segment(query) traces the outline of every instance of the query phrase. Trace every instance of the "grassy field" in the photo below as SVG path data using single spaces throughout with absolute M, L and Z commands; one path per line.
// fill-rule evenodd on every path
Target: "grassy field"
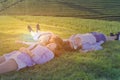
M 27 25 L 31 25 L 32 26 L 34 30 L 37 23 L 39 23 L 42 31 L 51 31 L 56 34 L 63 38 L 68 38 L 73 34 L 80 33 L 84 33 L 96 31 L 101 32 L 107 35 L 111 32 L 115 33 L 120 32 L 120 22 L 119 24 L 120 18 L 120 0 L 0 0 L 0 51 L 0 55 L 11 52 L 11 51 L 16 50 L 23 46 L 27 47 L 26 45 L 18 44 L 15 43 L 16 40 L 33 41 L 27 29 Z M 43 65 L 36 65 L 32 67 L 23 69 L 19 71 L 15 71 L 1 75 L 0 76 L 0 80 L 120 80 L 120 61 L 120 41 L 113 41 L 111 42 L 107 42 L 102 45 L 104 48 L 103 50 L 85 53 L 75 52 L 67 52 L 64 54 Z
M 120 19 L 120 9 L 119 11 L 120 6 L 119 3 L 120 5 L 120 0 L 86 0 L 88 1 L 84 0 L 61 0 L 63 1 L 59 0 L 1 0 L 0 3 L 0 14 L 3 15 L 30 15 L 47 16 L 65 16 L 63 17 L 69 16 L 74 17 L 89 18 L 93 18 L 109 20 L 115 20 L 119 21 Z
M 38 65 L 28 68 L 23 69 L 19 71 L 15 71 L 1 75 L 0 74 L 0 79 L 3 80 L 120 80 L 120 46 L 120 42 L 118 41 L 114 41 L 112 42 L 107 42 L 103 45 L 104 49 L 103 50 L 86 53 L 74 52 L 67 52 L 64 54 L 43 65 Z M 41 26 L 41 30 L 44 31 L 51 31 L 63 38 L 67 38 L 71 35 L 77 33 L 83 33 L 95 31 L 102 32 L 106 34 L 107 36 L 111 32 L 116 32 L 120 31 L 120 23 L 115 21 L 94 20 L 90 19 L 84 19 L 68 17 L 53 17 L 35 16 L 0 16 L 0 55 L 2 55 L 11 51 L 19 49 L 21 46 L 25 46 L 27 45 L 16 44 L 15 41 L 18 40 L 32 41 L 32 39 L 26 27 L 27 25 L 31 25 L 35 30 L 35 26 L 38 22 Z

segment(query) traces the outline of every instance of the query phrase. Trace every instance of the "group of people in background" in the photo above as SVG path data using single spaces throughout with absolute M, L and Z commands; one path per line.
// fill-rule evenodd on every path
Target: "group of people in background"
M 119 38 L 120 33 L 119 32 L 116 34 L 110 33 L 110 36 L 106 36 L 105 34 L 97 32 L 92 32 L 84 34 L 75 34 L 71 36 L 67 39 L 63 39 L 61 38 L 57 35 L 51 32 L 44 32 L 40 31 L 40 26 L 38 23 L 36 26 L 36 31 L 34 31 L 28 24 L 28 27 L 27 27 L 32 36 L 35 41 L 35 42 L 17 41 L 17 43 L 20 43 L 29 45 L 29 47 L 25 48 L 26 47 L 22 47 L 18 50 L 13 51 L 9 53 L 5 54 L 4 55 L 0 57 L 0 74 L 12 71 L 23 69 L 23 68 L 33 66 L 37 64 L 43 64 L 53 59 L 54 57 L 59 56 L 62 54 L 66 51 L 74 51 L 87 52 L 91 51 L 100 50 L 104 48 L 101 46 L 104 42 L 109 41 L 120 40 Z

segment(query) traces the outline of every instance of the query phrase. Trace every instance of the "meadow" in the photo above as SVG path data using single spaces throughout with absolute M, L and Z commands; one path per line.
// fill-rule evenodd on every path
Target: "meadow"
M 16 40 L 30 41 L 34 41 L 33 40 L 28 31 L 26 26 L 31 25 L 34 30 L 35 30 L 35 28 L 36 24 L 40 24 L 41 31 L 51 31 L 59 36 L 64 39 L 68 38 L 72 35 L 77 33 L 81 33 L 82 34 L 95 31 L 105 33 L 103 34 L 109 35 L 111 31 L 112 32 L 115 33 L 120 32 L 120 0 L 0 0 L 0 54 L 1 56 L 14 50 L 18 50 L 21 46 L 27 47 L 27 45 L 19 44 L 15 43 Z M 82 53 L 78 51 L 74 52 L 66 52 L 59 57 L 54 58 L 54 59 L 47 63 L 42 65 L 36 65 L 32 67 L 26 68 L 19 71 L 15 71 L 0 75 L 0 80 L 120 80 L 120 41 L 110 41 L 108 42 L 107 42 L 102 45 L 104 49 L 99 51 L 94 51 L 86 53 Z
M 102 45 L 104 48 L 103 50 L 90 52 L 86 53 L 77 52 L 67 52 L 59 57 L 54 58 L 53 60 L 45 64 L 41 65 L 36 65 L 32 67 L 23 69 L 19 71 L 15 71 L 0 75 L 0 79 L 3 80 L 120 80 L 120 63 L 119 65 L 120 57 L 120 42 L 118 41 L 114 41 L 110 42 L 107 42 Z M 28 47 L 26 45 L 18 44 L 15 43 L 16 40 L 32 41 L 32 39 L 27 29 L 27 25 L 31 25 L 32 26 L 34 30 L 37 23 L 41 24 L 40 25 L 41 31 L 51 31 L 63 38 L 69 38 L 70 35 L 78 33 L 85 33 L 95 31 L 101 32 L 106 34 L 107 36 L 111 32 L 118 32 L 120 29 L 120 23 L 115 21 L 94 20 L 90 19 L 84 19 L 69 17 L 55 17 L 35 16 L 0 16 L 1 21 L 0 22 L 0 55 L 2 55 L 9 52 L 13 50 L 17 50 L 22 46 Z
M 59 0 L 1 0 L 0 3 L 0 15 L 24 15 L 41 16 L 50 16 L 73 17 L 87 18 L 92 19 L 90 18 L 94 19 L 98 19 L 111 20 L 115 20 L 119 21 L 120 19 L 120 15 L 119 17 L 120 11 L 120 7 L 119 3 L 120 5 L 120 0 L 86 0 L 88 1 L 84 0 L 61 0 L 63 1 Z

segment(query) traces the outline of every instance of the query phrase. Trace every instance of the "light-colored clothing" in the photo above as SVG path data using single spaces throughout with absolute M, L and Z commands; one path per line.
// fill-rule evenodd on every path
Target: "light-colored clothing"
M 99 41 L 101 42 L 97 42 L 93 44 L 86 43 L 82 45 L 82 49 L 81 47 L 80 51 L 85 52 L 91 51 L 102 50 L 103 48 L 101 45 L 105 42 L 103 41 Z
M 92 51 L 95 50 L 93 51 L 97 50 L 100 50 L 104 48 L 101 46 L 104 42 L 105 40 L 102 34 L 98 34 L 96 32 L 97 38 L 91 33 L 87 33 L 85 34 L 78 34 L 72 35 L 69 39 L 70 43 L 71 41 L 71 46 L 72 46 L 74 50 L 75 48 L 75 50 L 79 48 L 80 45 L 80 51 L 85 52 Z M 98 41 L 99 39 L 99 43 Z M 102 38 L 101 36 L 102 35 Z
M 37 64 L 43 64 L 49 61 L 54 58 L 54 53 L 46 47 L 39 45 L 36 47 L 31 51 L 35 56 L 32 57 L 32 60 Z
M 40 32 L 42 31 L 35 32 L 31 31 L 31 34 L 32 36 L 35 41 L 39 41 L 39 43 L 43 44 L 41 45 L 46 45 L 49 41 L 49 40 L 53 34 L 52 32 Z
M 23 62 L 23 61 L 18 58 L 18 54 L 19 55 L 22 53 L 18 51 L 13 51 L 13 52 L 2 55 L 4 56 L 6 61 L 11 60 L 9 59 L 14 59 L 16 62 L 18 66 L 18 69 L 16 70 L 19 70 L 23 68 L 27 67 L 27 64 Z
M 44 32 L 40 31 L 36 32 L 31 31 L 31 34 L 34 40 L 37 41 L 42 40 L 44 38 L 45 39 L 49 39 L 49 37 L 52 36 L 50 35 L 54 33 L 50 32 Z M 43 36 L 44 36 L 44 37 L 43 38 Z M 41 37 L 42 37 L 42 38 L 41 39 Z
M 106 37 L 103 33 L 95 32 L 91 32 L 92 36 L 93 34 L 96 39 L 96 42 L 104 41 L 105 42 L 106 41 Z
M 8 54 L 6 54 L 4 55 L 6 59 L 6 60 L 13 59 L 15 60 L 18 65 L 18 70 L 28 66 L 32 66 L 36 64 L 43 64 L 49 61 L 54 58 L 54 53 L 46 47 L 44 46 L 38 45 L 33 49 L 30 51 L 35 55 L 32 57 L 31 58 L 28 54 L 19 52 L 20 51 L 14 51 Z
M 72 35 L 69 39 L 72 44 L 73 48 L 76 49 L 77 49 L 79 45 L 82 45 L 86 43 L 92 44 L 96 43 L 96 38 L 90 33 L 86 33 L 88 34 L 78 34 Z M 77 37 L 80 41 L 77 43 L 76 41 Z

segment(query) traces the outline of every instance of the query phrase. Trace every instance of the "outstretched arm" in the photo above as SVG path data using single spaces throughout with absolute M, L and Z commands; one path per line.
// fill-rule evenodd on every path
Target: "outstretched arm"
M 22 44 L 31 45 L 36 43 L 38 42 L 33 42 L 21 41 L 19 40 L 14 42 Z
M 30 57 L 33 57 L 34 55 L 30 50 L 29 48 L 21 47 L 19 50 L 20 52 L 28 54 Z
M 103 41 L 99 41 L 101 42 L 97 42 L 93 44 L 86 43 L 82 45 L 82 49 L 78 50 L 81 52 L 84 52 L 85 53 L 89 51 L 94 51 L 103 49 L 103 47 L 101 45 L 105 42 Z

